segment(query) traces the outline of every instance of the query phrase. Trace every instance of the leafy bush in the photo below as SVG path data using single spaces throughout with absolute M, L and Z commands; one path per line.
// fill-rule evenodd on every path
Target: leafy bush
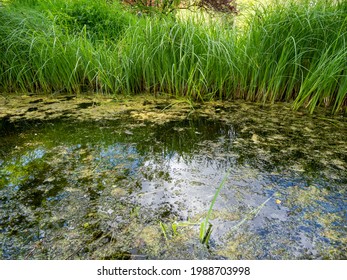
M 234 0 L 197 0 L 196 3 L 197 6 L 204 8 L 208 10 L 211 10 L 219 12 L 226 13 L 236 14 L 237 12 L 236 5 L 236 1 Z
M 122 1 L 134 7 L 139 11 L 143 12 L 147 14 L 154 14 L 161 13 L 167 15 L 173 13 L 178 9 L 189 9 L 193 7 L 199 8 L 203 9 L 207 11 L 214 11 L 229 14 L 237 14 L 236 4 L 236 0 L 124 0 Z
M 63 1 L 67 3 L 59 10 L 53 10 L 52 14 L 57 17 L 63 26 L 67 26 L 70 32 L 74 33 L 78 33 L 84 30 L 94 40 L 103 40 L 107 39 L 118 40 L 129 25 L 135 18 L 131 14 L 126 12 L 124 8 L 117 2 L 110 3 L 100 0 L 96 1 L 80 0 L 75 1 Z
M 92 41 L 107 40 L 118 40 L 131 23 L 132 24 L 136 19 L 136 17 L 126 10 L 124 6 L 118 1 L 96 0 L 91 1 L 87 0 L 50 0 L 46 1 L 42 0 L 12 0 L 11 5 L 20 9 L 24 7 L 28 7 L 28 9 L 35 9 L 44 13 L 66 33 L 73 35 L 83 33 L 89 37 Z

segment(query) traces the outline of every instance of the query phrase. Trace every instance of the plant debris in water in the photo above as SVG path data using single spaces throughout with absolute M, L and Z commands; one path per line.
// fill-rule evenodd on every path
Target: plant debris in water
M 123 100 L 99 96 L 16 96 L 0 99 L 0 259 L 312 259 L 346 259 L 347 177 L 347 129 L 345 117 L 331 116 L 318 112 L 313 115 L 292 111 L 286 105 L 264 106 L 242 102 L 217 102 L 193 104 L 185 100 L 181 101 L 144 96 Z M 209 214 L 209 220 L 213 226 L 208 248 L 199 242 L 199 225 L 205 218 L 214 195 L 228 169 L 230 173 Z M 170 232 L 168 225 L 186 225 L 177 226 Z M 166 226 L 168 230 L 165 238 L 162 228 Z

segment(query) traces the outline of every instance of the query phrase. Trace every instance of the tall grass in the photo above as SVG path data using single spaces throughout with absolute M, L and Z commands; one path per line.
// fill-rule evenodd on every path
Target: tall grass
M 7 22 L 7 26 L 3 27 L 1 31 L 1 41 L 0 45 L 1 53 L 1 84 L 3 91 L 21 90 L 22 91 L 43 91 L 47 92 L 58 91 L 62 89 L 69 91 L 78 91 L 78 86 L 84 78 L 88 71 L 88 65 L 82 54 L 82 44 L 83 46 L 84 55 L 90 55 L 90 46 L 87 42 L 81 43 L 81 38 L 71 38 L 63 35 L 45 18 L 41 14 L 34 10 L 29 11 L 27 9 L 24 14 L 9 12 L 0 14 L 0 22 Z
M 118 51 L 116 44 L 121 32 L 129 25 L 124 16 L 122 20 L 117 19 L 115 24 L 111 25 L 114 29 L 108 33 L 106 29 L 102 34 L 97 33 L 102 29 L 102 22 L 97 26 L 81 25 L 79 30 L 77 20 L 72 24 L 64 19 L 74 20 L 68 13 L 74 14 L 77 3 L 87 5 L 87 1 L 22 1 L 16 0 L 12 5 L 0 9 L 0 59 L 0 89 L 4 92 L 16 91 L 47 92 L 72 92 L 76 93 L 86 91 L 117 92 L 119 74 L 117 74 L 119 62 Z M 102 12 L 107 11 L 105 1 L 100 1 L 104 6 Z M 101 36 L 107 36 L 108 40 L 100 40 Z M 107 25 L 107 16 L 103 25 Z M 92 12 L 91 17 L 99 10 Z M 83 13 L 84 19 L 88 16 Z M 118 6 L 115 10 L 119 12 Z M 91 5 L 92 9 L 96 4 Z M 82 10 L 78 7 L 77 11 Z
M 207 63 L 212 62 L 208 58 L 214 43 L 215 39 L 208 28 L 203 28 L 189 21 L 185 22 L 175 22 L 171 20 L 165 20 L 149 19 L 142 25 L 136 25 L 128 31 L 130 35 L 125 37 L 124 44 L 124 66 L 125 90 L 132 92 L 140 92 L 145 91 L 158 92 L 163 92 L 179 96 L 185 95 L 197 98 L 201 98 L 210 92 L 206 72 Z
M 254 7 L 242 27 L 232 26 L 228 20 L 224 22 L 198 19 L 198 16 L 187 19 L 176 19 L 172 17 L 136 17 L 117 1 L 88 1 L 84 0 L 68 1 L 14 0 L 0 8 L 0 91 L 36 91 L 53 92 L 62 91 L 73 92 L 94 91 L 106 93 L 128 93 L 135 94 L 141 92 L 161 93 L 201 100 L 212 99 L 243 99 L 262 102 L 290 101 L 295 110 L 305 105 L 312 113 L 317 106 L 331 106 L 333 113 L 347 108 L 347 50 L 346 46 L 347 30 L 347 2 L 322 0 L 312 1 L 299 0 Z
M 347 55 L 346 41 L 347 35 L 347 5 L 345 1 L 334 4 L 328 1 L 309 1 L 298 1 L 301 3 L 291 2 L 284 4 L 258 8 L 255 12 L 255 16 L 251 17 L 246 32 L 249 36 L 243 36 L 243 44 L 245 48 L 245 68 L 241 69 L 244 75 L 248 73 L 249 78 L 242 82 L 241 88 L 245 91 L 250 93 L 252 99 L 273 102 L 278 100 L 289 101 L 294 101 L 294 108 L 298 108 L 303 105 L 307 106 L 312 112 L 318 104 L 333 105 L 335 110 L 342 107 L 344 101 L 346 103 Z

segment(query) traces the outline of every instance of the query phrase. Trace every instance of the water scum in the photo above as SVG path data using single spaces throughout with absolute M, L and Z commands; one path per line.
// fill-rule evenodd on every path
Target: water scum
M 264 106 L 239 102 L 209 102 L 197 105 L 187 101 L 145 96 L 120 99 L 98 96 L 13 96 L 0 99 L 0 229 L 1 259 L 317 259 L 347 259 L 347 176 L 347 129 L 345 116 L 333 117 L 320 112 L 308 116 L 305 112 L 293 112 L 287 104 Z M 199 223 L 204 220 L 215 192 L 228 170 L 230 175 L 220 192 L 211 213 L 212 232 L 208 247 L 199 242 Z

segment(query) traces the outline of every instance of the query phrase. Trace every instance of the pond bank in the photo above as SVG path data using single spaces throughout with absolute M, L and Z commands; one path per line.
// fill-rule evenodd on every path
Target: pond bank
M 148 95 L 126 96 L 114 97 L 107 95 L 97 95 L 93 94 L 77 95 L 43 95 L 37 94 L 21 95 L 0 96 L 0 118 L 7 119 L 13 122 L 23 120 L 48 120 L 60 118 L 74 118 L 78 120 L 110 120 L 117 119 L 125 114 L 130 114 L 132 117 L 144 120 L 161 123 L 166 121 L 185 118 L 191 114 L 202 114 L 213 117 L 214 116 L 222 117 L 228 112 L 235 111 L 247 111 L 247 107 L 251 108 L 255 107 L 266 110 L 270 110 L 273 114 L 286 115 L 296 117 L 304 115 L 312 119 L 321 119 L 333 125 L 336 120 L 344 122 L 346 117 L 340 114 L 332 116 L 328 110 L 321 108 L 317 108 L 317 113 L 310 116 L 306 110 L 302 109 L 296 112 L 291 110 L 290 103 L 260 104 L 252 102 L 246 102 L 242 100 L 228 101 L 195 102 L 188 99 L 180 99 Z M 259 114 L 266 114 L 268 113 L 260 111 Z

